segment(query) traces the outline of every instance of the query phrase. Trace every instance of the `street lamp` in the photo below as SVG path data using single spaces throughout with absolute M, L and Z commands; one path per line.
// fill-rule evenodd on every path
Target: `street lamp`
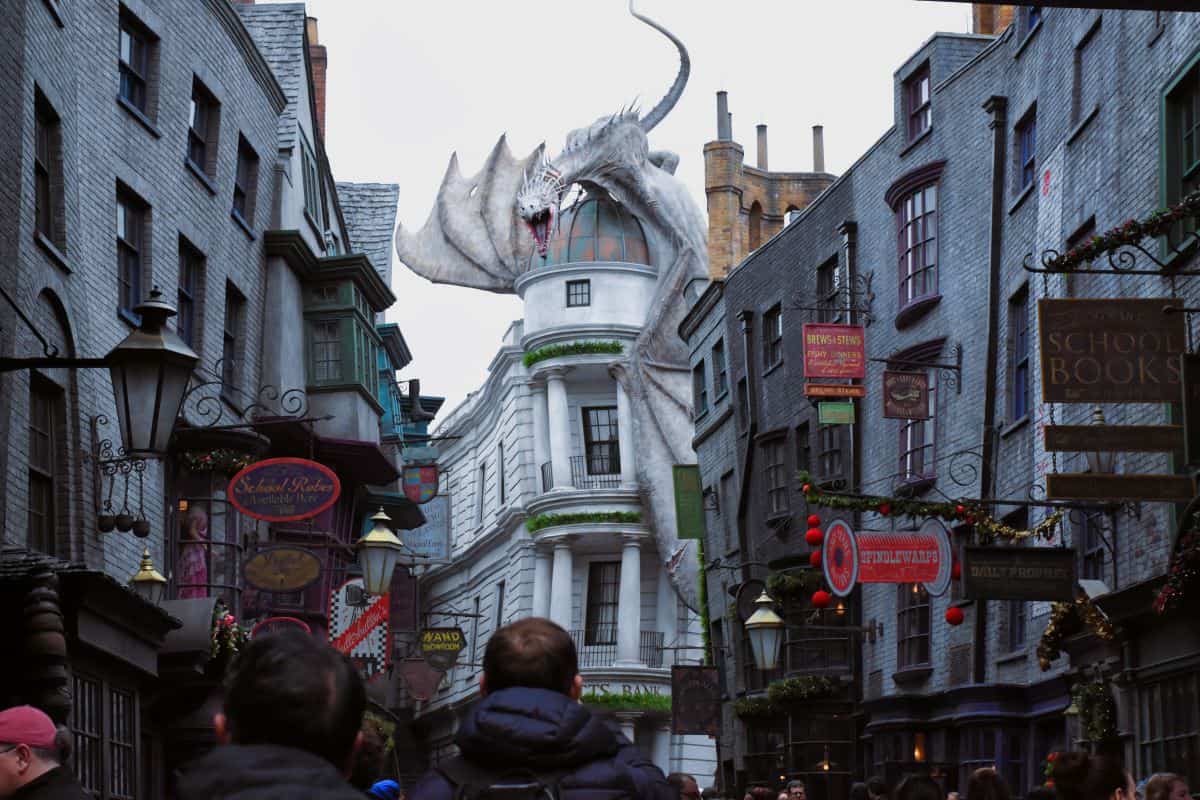
M 158 605 L 164 597 L 167 582 L 166 578 L 153 566 L 149 550 L 145 547 L 139 570 L 131 577 L 129 584 L 135 593 L 151 604 Z
M 780 648 L 783 639 L 785 628 L 784 621 L 773 609 L 773 600 L 764 590 L 755 602 L 757 609 L 746 621 L 743 626 L 750 641 L 752 653 L 758 669 L 762 671 L 770 671 L 777 668 Z
M 393 574 L 403 548 L 402 542 L 387 525 L 391 520 L 382 507 L 370 518 L 374 523 L 373 528 L 357 542 L 358 560 L 363 572 L 365 591 L 370 594 L 378 596 L 385 594 L 389 591 Z
M 1090 472 L 1097 474 L 1113 474 L 1115 471 L 1116 451 L 1086 451 L 1086 456 Z M 1097 405 L 1093 410 L 1091 424 L 1095 426 L 1100 426 L 1105 424 L 1103 409 Z

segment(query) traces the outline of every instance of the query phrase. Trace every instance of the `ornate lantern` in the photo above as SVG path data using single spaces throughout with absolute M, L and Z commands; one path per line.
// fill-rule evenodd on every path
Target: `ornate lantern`
M 382 507 L 370 518 L 374 523 L 374 527 L 357 542 L 358 562 L 362 570 L 366 592 L 372 595 L 383 595 L 389 591 L 393 574 L 403 548 L 402 542 L 387 525 L 391 520 Z
M 746 621 L 743 626 L 750 641 L 752 652 L 757 668 L 762 671 L 770 671 L 777 668 L 785 628 L 784 621 L 772 608 L 774 600 L 764 590 L 755 602 L 757 609 Z

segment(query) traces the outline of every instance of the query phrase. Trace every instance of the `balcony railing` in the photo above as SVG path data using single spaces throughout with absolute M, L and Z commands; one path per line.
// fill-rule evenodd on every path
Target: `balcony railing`
M 664 633 L 657 631 L 641 631 L 640 652 L 640 661 L 648 667 L 660 669 L 663 665 L 663 655 Z
M 613 458 L 602 458 L 582 456 L 575 456 L 569 458 L 570 468 L 570 487 L 578 489 L 598 489 L 619 488 L 621 484 L 620 466 L 619 461 Z M 540 465 L 542 493 L 548 492 L 555 487 L 552 461 Z
M 554 484 L 552 466 L 552 462 L 546 462 L 541 465 L 541 469 L 542 492 L 547 492 L 554 488 Z
M 613 624 L 599 624 L 584 630 L 572 630 L 570 634 L 576 648 L 580 667 L 611 667 L 617 659 L 617 626 Z M 640 635 L 639 660 L 649 668 L 662 668 L 664 661 L 664 633 L 657 631 L 648 631 L 642 630 Z

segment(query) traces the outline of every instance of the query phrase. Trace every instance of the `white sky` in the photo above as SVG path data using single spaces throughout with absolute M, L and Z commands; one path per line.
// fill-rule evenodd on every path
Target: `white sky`
M 678 65 L 675 49 L 665 38 L 629 16 L 625 0 L 441 0 L 308 0 L 308 14 L 318 18 L 320 40 L 328 49 L 326 146 L 338 180 L 395 182 L 400 185 L 398 219 L 409 229 L 419 228 L 428 215 L 451 153 L 457 150 L 463 174 L 475 174 L 500 135 L 507 132 L 511 149 L 520 158 L 544 140 L 552 156 L 560 149 L 567 133 L 638 99 L 644 112 L 657 102 L 673 81 Z M 670 28 L 688 46 L 693 68 L 685 94 L 670 116 L 650 134 L 651 147 L 680 153 L 679 174 L 704 209 L 702 146 L 716 137 L 715 91 L 728 90 L 734 137 L 755 163 L 755 124 L 768 123 L 770 166 L 781 170 L 811 170 L 811 125 L 825 125 L 826 170 L 839 174 L 882 134 L 892 121 L 892 73 L 933 31 L 969 31 L 970 5 L 912 0 L 742 0 L 738 3 L 707 0 L 639 0 L 638 10 Z M 387 318 L 399 323 L 415 359 L 401 377 L 420 377 L 423 393 L 447 396 L 446 412 L 482 383 L 505 328 L 523 314 L 517 297 L 428 283 L 398 263 L 393 249 L 393 288 L 398 298 Z

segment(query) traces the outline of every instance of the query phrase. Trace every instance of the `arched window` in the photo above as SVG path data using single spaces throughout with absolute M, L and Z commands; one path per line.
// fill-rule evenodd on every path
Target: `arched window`
M 762 235 L 762 208 L 759 202 L 755 201 L 752 205 L 749 212 L 748 231 L 749 238 L 748 239 L 749 251 L 754 251 L 760 246 Z

